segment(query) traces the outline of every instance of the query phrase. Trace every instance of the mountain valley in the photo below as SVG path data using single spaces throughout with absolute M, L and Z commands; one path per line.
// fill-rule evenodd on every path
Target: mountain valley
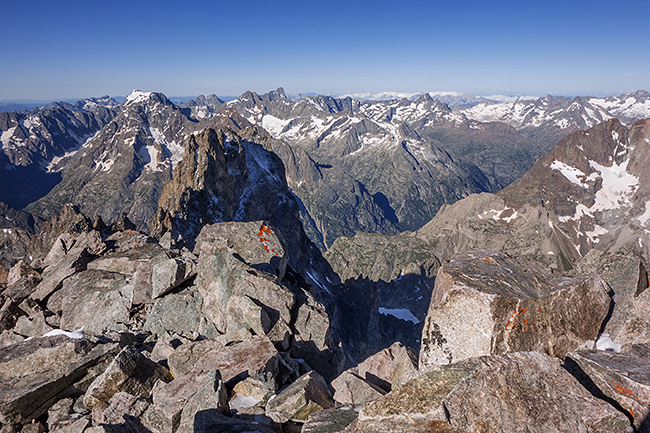
M 281 88 L 261 95 L 249 91 L 227 103 L 213 94 L 175 103 L 161 93 L 135 90 L 120 104 L 108 96 L 1 114 L 0 192 L 0 433 L 45 432 L 76 433 L 279 432 L 515 432 L 524 424 L 527 432 L 650 432 L 650 296 L 647 266 L 650 261 L 650 184 L 645 174 L 650 158 L 650 94 L 642 91 L 604 98 L 551 96 L 502 102 L 459 95 L 393 95 L 288 97 Z

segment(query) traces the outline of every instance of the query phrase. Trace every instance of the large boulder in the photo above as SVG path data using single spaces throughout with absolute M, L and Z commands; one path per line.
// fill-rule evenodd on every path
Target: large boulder
M 45 299 L 61 287 L 63 280 L 75 273 L 85 270 L 88 263 L 92 258 L 88 248 L 74 248 L 67 252 L 67 254 L 44 272 L 41 282 L 36 286 L 34 291 L 30 296 L 33 300 L 41 301 Z
M 279 321 L 287 327 L 291 320 L 291 314 L 295 301 L 293 293 L 285 287 L 277 283 L 274 276 L 253 267 L 234 255 L 234 251 L 222 250 L 210 244 L 203 243 L 199 258 L 197 284 L 200 293 L 203 298 L 203 313 L 216 327 L 220 333 L 233 335 L 232 339 L 242 339 L 246 335 L 251 335 L 250 330 L 259 335 L 267 335 Z
M 134 278 L 133 297 L 132 304 L 152 303 L 154 298 L 153 279 L 153 272 L 154 266 L 158 265 L 162 266 L 169 265 L 170 256 L 163 248 L 156 244 L 147 243 L 143 245 L 128 249 L 120 249 L 105 255 L 98 259 L 94 260 L 88 264 L 88 269 L 100 270 L 120 273 Z M 160 286 L 165 286 L 159 280 L 157 291 L 164 292 L 167 288 L 162 289 Z
M 208 225 L 204 226 L 196 240 L 195 252 L 200 252 L 202 248 L 209 246 L 221 250 L 234 250 L 244 262 L 259 269 L 264 270 L 271 274 L 280 274 L 281 258 L 286 254 L 282 242 L 268 222 L 260 220 L 261 221 L 235 222 L 227 222 Z
M 639 432 L 650 432 L 650 426 L 646 420 L 650 415 L 650 345 L 642 345 L 633 345 L 620 354 L 612 351 L 580 350 L 569 353 L 565 362 L 566 368 L 594 395 L 611 403 L 616 407 L 628 414 Z
M 81 382 L 87 382 L 102 372 L 95 367 L 113 357 L 120 350 L 117 343 L 96 344 L 86 339 L 71 339 L 63 335 L 32 339 L 0 349 L 0 423 L 4 424 L 25 423 L 45 413 L 53 403 L 62 398 L 86 391 Z
M 206 371 L 219 370 L 223 381 L 227 382 L 240 375 L 253 377 L 259 375 L 275 378 L 278 374 L 278 352 L 267 337 L 255 337 L 250 340 L 227 346 L 213 340 L 204 340 L 181 345 L 169 356 L 168 363 L 175 378 L 189 373 L 193 370 L 198 371 Z
M 332 381 L 331 385 L 334 390 L 333 397 L 335 401 L 344 405 L 361 406 L 365 405 L 383 396 L 387 391 L 374 384 L 367 381 L 358 375 L 356 371 L 347 370 Z
M 130 311 L 134 288 L 133 281 L 123 274 L 99 270 L 84 270 L 64 280 L 62 289 L 48 301 L 48 306 L 52 311 L 61 313 L 61 328 L 70 331 L 82 328 L 90 334 L 100 334 L 108 330 L 117 330 L 124 331 L 130 320 Z
M 605 252 L 593 249 L 576 264 L 575 273 L 584 274 L 594 272 L 601 276 L 611 289 L 614 306 L 611 316 L 608 320 L 603 331 L 619 344 L 650 343 L 650 319 L 647 314 L 650 308 L 650 291 L 648 291 L 648 275 L 643 261 L 635 251 L 636 241 L 634 245 L 629 245 L 615 252 Z
M 86 392 L 83 401 L 86 407 L 92 411 L 96 420 L 101 419 L 101 415 L 108 406 L 113 395 L 119 392 L 125 392 L 138 397 L 149 398 L 154 384 L 159 380 L 167 382 L 173 380 L 170 371 L 161 365 L 152 361 L 132 347 L 125 347 L 115 358 L 105 371 L 95 379 Z
M 475 356 L 500 354 L 512 351 L 543 351 L 551 356 L 562 357 L 587 340 L 595 340 L 608 313 L 611 301 L 605 282 L 595 274 L 573 278 L 564 277 L 554 274 L 537 262 L 484 250 L 475 250 L 455 256 L 440 268 L 423 331 L 419 367 L 447 364 Z
M 393 387 L 399 386 L 417 375 L 418 371 L 418 354 L 410 348 L 405 346 L 401 342 L 397 342 L 389 347 L 380 351 L 358 364 L 357 368 L 359 376 L 389 392 Z
M 171 382 L 156 388 L 153 395 L 153 405 L 144 416 L 144 424 L 152 430 L 159 433 L 180 431 L 181 432 L 191 431 L 186 428 L 191 426 L 197 413 L 206 410 L 214 410 L 220 413 L 228 413 L 227 394 L 221 375 L 218 370 L 195 370 L 187 374 L 176 378 Z M 178 429 L 181 423 L 187 427 Z
M 554 359 L 540 352 L 519 352 L 497 356 L 473 358 L 433 370 L 412 380 L 361 410 L 358 419 L 345 432 L 384 431 L 392 427 L 404 432 L 422 432 L 426 431 L 467 433 L 478 431 L 488 433 L 524 431 L 528 433 L 625 432 L 632 431 L 627 417 L 605 402 L 594 397 Z
M 197 288 L 193 286 L 181 291 L 167 294 L 161 298 L 156 298 L 153 305 L 147 316 L 143 329 L 158 337 L 166 335 L 168 333 L 177 334 L 186 338 L 192 339 L 196 338 L 199 334 L 205 335 L 210 338 L 219 335 L 213 327 L 208 326 L 205 318 L 202 313 L 202 308 L 203 300 Z
M 267 403 L 266 410 L 266 415 L 276 422 L 283 423 L 290 420 L 296 422 L 305 422 L 312 413 L 333 407 L 334 402 L 328 386 L 323 377 L 313 371 L 302 376 L 282 391 L 274 398 Z
M 334 397 L 337 402 L 349 405 L 363 405 L 375 400 L 400 385 L 406 382 L 418 374 L 418 355 L 411 349 L 398 342 L 382 350 L 357 365 L 347 370 L 333 380 L 331 384 L 335 391 Z
M 353 422 L 357 418 L 358 414 L 357 412 L 349 407 L 342 407 L 340 408 L 332 408 L 312 413 L 303 427 L 301 431 L 303 433 L 335 433 L 340 432 Z

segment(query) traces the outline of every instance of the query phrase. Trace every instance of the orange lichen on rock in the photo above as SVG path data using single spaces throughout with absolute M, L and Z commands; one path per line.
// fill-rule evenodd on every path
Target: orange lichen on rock
M 525 308 L 521 308 L 514 311 L 505 325 L 505 331 L 512 331 L 517 323 L 522 326 L 522 330 L 526 331 L 528 330 L 532 330 L 532 325 L 535 319 L 533 315 L 533 310 Z M 528 314 L 528 318 L 523 317 L 527 312 Z M 538 307 L 537 310 L 539 313 L 542 309 Z
M 263 244 L 264 248 L 267 252 L 270 252 L 277 256 L 278 255 L 275 250 L 274 248 L 270 248 L 269 245 L 265 244 L 266 243 L 270 243 L 272 247 L 273 246 L 277 245 L 271 241 L 272 240 L 263 236 L 268 235 L 269 235 L 274 232 L 271 229 L 263 224 L 262 225 L 257 235 L 259 237 L 259 241 Z
M 611 378 L 610 381 L 614 386 L 614 390 L 618 393 L 632 398 L 642 403 L 647 405 L 650 404 L 650 402 L 642 400 L 640 397 L 635 394 L 630 390 L 626 389 L 622 386 L 619 384 L 614 383 L 614 382 Z

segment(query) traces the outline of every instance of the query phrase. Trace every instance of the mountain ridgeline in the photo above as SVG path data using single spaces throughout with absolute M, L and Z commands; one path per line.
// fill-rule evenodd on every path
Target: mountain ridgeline
M 393 235 L 406 230 L 417 230 L 426 224 L 441 207 L 478 192 L 496 192 L 523 175 L 559 139 L 573 131 L 591 126 L 607 118 L 619 117 L 627 126 L 650 112 L 650 97 L 644 91 L 608 98 L 577 98 L 547 97 L 536 100 L 501 103 L 486 101 L 470 106 L 458 106 L 453 109 L 425 94 L 413 100 L 360 101 L 347 97 L 310 96 L 293 101 L 280 89 L 263 95 L 247 92 L 234 101 L 224 102 L 214 95 L 198 97 L 177 106 L 160 93 L 134 91 L 121 105 L 107 97 L 84 100 L 74 104 L 58 103 L 28 112 L 0 113 L 3 167 L 0 180 L 7 183 L 1 200 L 46 219 L 59 212 L 65 203 L 77 204 L 84 213 L 112 221 L 125 212 L 139 230 L 148 230 L 165 183 L 173 178 L 173 169 L 182 158 L 189 136 L 208 127 L 230 127 L 234 132 L 254 124 L 262 127 L 271 135 L 270 147 L 284 162 L 287 183 L 298 202 L 306 234 L 324 251 L 338 238 L 362 232 Z M 21 189 L 8 186 L 16 179 L 21 179 Z
M 0 432 L 168 433 L 249 432 L 457 432 L 532 432 L 646 432 L 650 423 L 650 295 L 647 265 L 650 261 L 650 182 L 644 174 L 650 161 L 650 95 L 643 91 L 609 98 L 543 98 L 502 103 L 460 97 L 454 109 L 425 93 L 409 99 L 361 100 L 314 95 L 291 100 L 281 89 L 262 95 L 249 92 L 227 103 L 212 94 L 176 105 L 160 93 L 133 91 L 121 105 L 107 97 L 0 115 L 4 183 L 25 182 L 24 188 L 3 189 L 0 206 Z

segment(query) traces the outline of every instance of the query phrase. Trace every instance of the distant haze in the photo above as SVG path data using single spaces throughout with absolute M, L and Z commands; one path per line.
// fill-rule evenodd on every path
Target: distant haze
M 51 100 L 127 94 L 134 88 L 164 92 L 168 95 L 238 95 L 247 90 L 263 92 L 283 85 L 287 93 L 309 92 L 331 94 L 390 91 L 403 92 L 450 91 L 469 92 L 478 95 L 592 95 L 617 94 L 638 89 L 648 89 L 650 81 L 649 27 L 650 3 L 625 0 L 614 3 L 602 1 L 544 2 L 499 1 L 433 2 L 344 1 L 312 2 L 297 1 L 195 2 L 112 1 L 29 2 L 10 0 L 3 2 L 3 24 L 0 28 L 3 45 L 0 73 L 0 100 Z

